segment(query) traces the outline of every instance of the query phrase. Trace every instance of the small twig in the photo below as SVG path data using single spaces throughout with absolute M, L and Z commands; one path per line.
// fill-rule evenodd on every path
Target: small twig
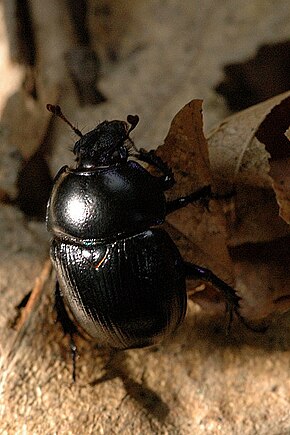
M 26 305 L 21 311 L 19 319 L 16 325 L 16 329 L 19 333 L 25 325 L 28 319 L 39 299 L 41 295 L 44 286 L 50 274 L 51 270 L 51 263 L 48 259 L 45 263 L 40 275 L 36 278 L 35 283 L 30 296 Z
M 9 344 L 8 349 L 4 349 L 6 350 L 5 362 L 8 367 L 11 363 L 15 355 L 15 350 L 19 342 L 25 333 L 29 324 L 32 315 L 35 311 L 36 307 L 40 302 L 44 287 L 50 275 L 52 267 L 50 260 L 46 260 L 40 274 L 36 279 L 30 296 L 28 301 L 26 305 L 22 310 L 18 321 L 16 325 L 17 332 L 13 340 Z

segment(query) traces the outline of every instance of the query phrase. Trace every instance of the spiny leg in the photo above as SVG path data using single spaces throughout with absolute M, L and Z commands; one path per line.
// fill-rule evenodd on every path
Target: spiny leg
M 64 334 L 68 334 L 70 338 L 70 347 L 72 360 L 73 370 L 72 377 L 74 383 L 76 379 L 76 362 L 77 348 L 73 336 L 78 332 L 76 327 L 70 318 L 65 307 L 58 281 L 57 280 L 55 288 L 55 307 L 57 314 L 57 319 L 61 324 Z
M 156 154 L 154 150 L 148 151 L 142 148 L 140 148 L 135 156 L 139 160 L 145 162 L 149 164 L 160 171 L 164 175 L 158 178 L 161 184 L 162 190 L 167 190 L 171 188 L 175 184 L 175 180 L 173 172 L 171 168 Z
M 189 194 L 166 203 L 166 214 L 168 214 L 186 206 L 191 203 L 199 203 L 203 206 L 208 210 L 208 207 L 210 199 L 227 199 L 231 197 L 235 194 L 235 191 L 226 194 L 222 194 L 212 193 L 210 185 L 206 185 L 200 189 Z M 164 176 L 157 177 L 161 184 L 162 189 L 165 190 L 172 188 L 175 183 L 175 180 L 173 172 L 166 162 L 163 161 L 161 157 L 158 156 L 154 150 L 148 151 L 142 148 L 134 155 L 140 160 L 147 163 L 159 170 Z
M 140 148 L 136 157 L 140 160 L 145 162 L 158 169 L 164 175 L 158 178 L 161 180 L 163 190 L 167 190 L 171 188 L 175 184 L 175 180 L 173 172 L 171 168 L 158 156 L 156 154 L 154 150 L 148 151 Z M 184 207 L 191 203 L 196 202 L 201 203 L 204 207 L 208 209 L 208 204 L 210 199 L 212 198 L 211 187 L 208 185 L 188 195 L 173 200 L 166 203 L 166 215 L 174 211 Z
M 229 331 L 232 320 L 234 311 L 237 314 L 239 318 L 242 318 L 238 311 L 239 304 L 240 298 L 234 289 L 218 277 L 212 272 L 208 269 L 199 266 L 189 262 L 184 262 L 184 266 L 185 274 L 186 278 L 191 279 L 199 279 L 203 281 L 211 283 L 216 288 L 224 295 L 226 302 L 226 310 L 229 314 L 229 318 L 228 329 Z
M 178 198 L 174 200 L 166 202 L 166 215 L 186 206 L 191 203 L 196 202 L 200 203 L 202 205 L 208 210 L 208 205 L 209 201 L 211 198 L 211 187 L 208 185 L 186 196 Z
M 176 199 L 171 201 L 167 201 L 166 206 L 166 214 L 168 214 L 186 206 L 191 203 L 198 203 L 204 207 L 209 211 L 209 202 L 211 199 L 222 200 L 226 200 L 230 198 L 236 194 L 234 190 L 230 192 L 225 194 L 221 194 L 213 193 L 210 185 L 206 185 L 200 189 L 185 196 Z

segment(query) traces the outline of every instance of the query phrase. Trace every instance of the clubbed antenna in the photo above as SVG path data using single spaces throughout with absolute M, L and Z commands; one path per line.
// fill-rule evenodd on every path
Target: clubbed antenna
M 137 115 L 128 115 L 127 118 L 127 122 L 132 125 L 131 126 L 128 131 L 128 134 L 136 127 L 139 121 L 139 116 Z
M 69 125 L 72 129 L 79 137 L 83 137 L 83 134 L 77 128 L 72 125 L 64 115 L 59 105 L 57 105 L 47 104 L 46 106 L 47 110 L 60 118 Z

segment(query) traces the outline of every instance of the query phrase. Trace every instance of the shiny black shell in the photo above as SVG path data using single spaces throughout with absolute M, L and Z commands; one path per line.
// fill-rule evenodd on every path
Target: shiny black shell
M 153 227 L 164 221 L 166 212 L 165 198 L 157 177 L 151 175 L 136 162 L 126 161 L 125 163 L 87 170 L 62 168 L 57 175 L 47 210 L 47 225 L 53 236 L 51 243 L 51 256 L 64 300 L 80 326 L 100 343 L 116 348 L 125 349 L 155 344 L 175 330 L 180 324 L 185 316 L 187 300 L 183 263 L 177 248 L 165 230 Z
M 57 233 L 78 239 L 81 243 L 85 239 L 95 239 L 99 241 L 111 241 L 123 235 L 137 234 L 153 225 L 157 225 L 163 222 L 165 217 L 165 195 L 158 185 L 158 179 L 152 176 L 137 162 L 129 161 L 124 164 L 101 167 L 88 171 L 70 169 L 66 166 L 61 169 L 55 179 L 54 186 L 48 205 L 47 220 L 48 230 Z
M 130 237 L 115 241 L 115 243 L 79 245 L 54 238 L 51 247 L 51 256 L 65 300 L 76 320 L 89 335 L 96 338 L 99 342 L 114 348 L 125 349 L 153 345 L 169 334 L 173 332 L 182 321 L 186 310 L 186 295 L 185 282 L 182 270 L 182 262 L 179 252 L 166 232 L 160 229 L 152 229 Z

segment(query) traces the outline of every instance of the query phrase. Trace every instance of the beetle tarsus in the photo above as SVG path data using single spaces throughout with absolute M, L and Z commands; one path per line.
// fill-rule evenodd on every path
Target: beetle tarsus
M 218 290 L 224 295 L 226 302 L 226 311 L 229 315 L 229 320 L 227 328 L 227 332 L 229 332 L 233 317 L 234 311 L 240 319 L 241 317 L 238 311 L 239 304 L 240 298 L 234 289 L 218 277 L 212 272 L 210 270 L 188 262 L 184 262 L 185 274 L 187 279 L 199 279 L 203 281 L 211 283 Z

